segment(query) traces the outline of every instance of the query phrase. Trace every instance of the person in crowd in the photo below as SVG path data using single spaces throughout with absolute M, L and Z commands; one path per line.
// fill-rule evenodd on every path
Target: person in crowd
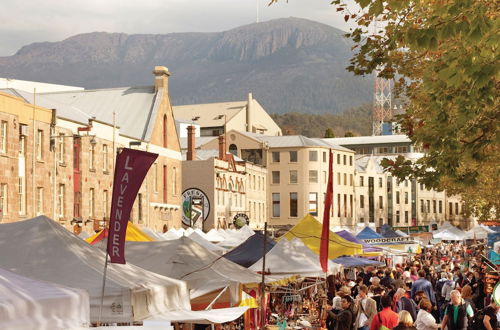
M 399 317 L 399 322 L 397 326 L 392 329 L 394 330 L 417 330 L 415 326 L 413 324 L 413 319 L 409 312 L 405 310 L 403 310 L 398 313 Z
M 403 288 L 399 288 L 396 292 L 394 296 L 394 311 L 398 313 L 404 310 L 408 312 L 411 316 L 413 321 L 414 319 L 415 321 L 417 314 L 416 307 L 416 303 L 411 299 L 410 299 L 405 296 L 406 292 Z
M 475 285 L 476 289 L 474 290 L 475 296 L 474 302 L 476 307 L 479 309 L 483 309 L 484 307 L 485 292 L 484 291 L 484 284 L 483 273 L 479 271 L 475 271 L 474 273 L 474 277 L 476 281 Z
M 390 271 L 392 270 L 386 269 L 384 273 L 385 276 L 380 280 L 380 285 L 381 285 L 387 288 L 390 288 L 394 281 L 392 277 L 391 276 L 392 272 Z
M 359 273 L 356 279 L 355 284 L 351 289 L 351 296 L 353 297 L 357 297 L 359 293 L 359 288 L 362 284 L 363 286 L 363 277 L 359 276 Z
M 335 321 L 335 325 L 334 330 L 352 330 L 353 324 L 353 310 L 352 312 L 353 299 L 348 295 L 346 295 L 341 298 L 341 307 L 342 309 L 340 313 L 336 314 L 330 311 L 328 314 L 328 317 Z
M 370 325 L 370 330 L 379 330 L 383 326 L 388 327 L 386 328 L 392 329 L 398 325 L 399 315 L 391 309 L 392 301 L 390 296 L 385 295 L 381 298 L 381 302 L 383 309 L 374 316 L 372 321 Z
M 454 290 L 450 292 L 451 298 L 451 303 L 446 306 L 442 323 L 441 322 L 443 330 L 446 326 L 448 330 L 466 330 L 468 327 L 468 319 L 473 317 L 474 315 L 472 308 L 469 304 L 464 303 L 464 301 L 461 296 L 461 294 L 458 290 Z
M 411 293 L 413 299 L 415 299 L 415 296 L 416 292 L 420 291 L 424 291 L 424 292 L 429 299 L 433 304 L 435 306 L 436 304 L 435 295 L 433 291 L 432 285 L 425 277 L 426 275 L 424 270 L 420 270 L 418 273 L 419 275 L 419 279 L 414 282 L 412 286 Z
M 465 285 L 461 290 L 462 299 L 464 299 L 465 303 L 468 303 L 472 308 L 475 313 L 477 310 L 473 301 L 474 299 L 473 295 L 472 294 L 472 288 L 469 286 L 471 285 Z
M 435 319 L 431 313 L 433 307 L 431 302 L 427 299 L 420 300 L 419 309 L 415 323 L 417 330 L 434 330 L 439 328 L 441 325 L 437 324 Z
M 457 285 L 456 282 L 453 281 L 453 274 L 449 273 L 448 272 L 446 281 L 443 285 L 441 291 L 441 295 L 443 298 L 445 302 L 445 304 L 448 304 L 450 302 L 450 298 L 451 300 L 450 294 L 452 290 L 456 289 Z
M 499 329 L 498 324 L 498 320 L 497 315 L 499 311 L 500 307 L 495 301 L 493 298 L 491 304 L 484 309 L 483 314 L 484 312 L 483 324 L 486 330 L 497 330 Z
M 382 287 L 376 287 L 371 298 L 376 302 L 377 312 L 382 310 L 382 306 L 381 299 L 382 297 L 385 293 Z
M 369 287 L 369 291 L 373 293 L 374 293 L 375 288 L 381 288 L 380 283 L 380 279 L 377 277 L 372 277 L 371 281 L 371 285 Z
M 377 308 L 376 303 L 372 298 L 368 297 L 368 289 L 365 285 L 361 285 L 358 290 L 359 293 L 355 305 L 355 325 L 354 329 L 363 330 L 368 330 L 373 319 L 373 318 L 377 312 Z
M 405 284 L 403 278 L 402 280 L 401 272 L 395 270 L 393 271 L 394 281 L 394 285 L 396 289 L 403 288 L 404 288 Z
M 342 310 L 341 301 L 342 298 L 351 294 L 351 292 L 350 288 L 346 286 L 342 286 L 337 292 L 335 297 L 333 298 L 332 303 L 332 309 L 338 312 L 339 312 Z

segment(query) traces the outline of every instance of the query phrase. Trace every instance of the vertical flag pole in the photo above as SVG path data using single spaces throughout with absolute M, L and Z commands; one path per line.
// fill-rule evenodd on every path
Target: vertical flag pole
M 262 255 L 263 255 L 262 271 L 261 290 L 261 329 L 265 329 L 265 309 L 266 311 L 265 304 L 265 260 L 267 245 L 267 220 L 264 225 L 264 238 Z
M 320 245 L 320 262 L 323 272 L 327 273 L 328 269 L 329 243 L 330 230 L 329 226 L 330 222 L 330 210 L 332 206 L 333 198 L 333 173 L 332 169 L 333 155 L 331 148 L 329 154 L 329 174 L 326 193 L 325 198 L 322 229 Z

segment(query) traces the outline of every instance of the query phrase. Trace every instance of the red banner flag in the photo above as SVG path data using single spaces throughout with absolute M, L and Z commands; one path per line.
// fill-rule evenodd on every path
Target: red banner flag
M 324 207 L 323 221 L 321 238 L 320 247 L 320 262 L 323 272 L 327 273 L 328 267 L 329 241 L 329 235 L 330 231 L 329 227 L 330 221 L 330 210 L 332 206 L 333 194 L 333 170 L 332 172 L 333 154 L 331 149 L 329 152 L 329 167 L 327 188 L 326 193 Z
M 124 249 L 126 230 L 130 216 L 131 211 L 137 194 L 150 167 L 159 155 L 157 154 L 132 149 L 124 148 L 117 156 L 114 177 L 111 209 L 107 250 L 110 257 L 110 263 L 116 263 L 125 264 Z

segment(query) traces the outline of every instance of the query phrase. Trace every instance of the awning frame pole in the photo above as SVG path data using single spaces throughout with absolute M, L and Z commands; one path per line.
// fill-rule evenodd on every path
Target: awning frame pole
M 221 297 L 224 292 L 228 289 L 229 285 L 225 287 L 224 288 L 213 300 L 205 309 L 206 310 L 211 310 L 214 303 Z

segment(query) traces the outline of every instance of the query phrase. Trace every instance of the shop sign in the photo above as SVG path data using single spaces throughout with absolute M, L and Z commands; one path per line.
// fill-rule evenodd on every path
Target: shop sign
M 375 244 L 394 243 L 398 243 L 405 244 L 413 241 L 412 240 L 410 237 L 393 237 L 392 238 L 388 238 L 368 239 L 364 239 L 363 241 L 370 244 Z
M 233 218 L 233 225 L 238 229 L 242 228 L 244 226 L 249 224 L 249 219 L 247 215 L 243 213 L 237 213 Z
M 397 227 L 393 227 L 394 230 L 400 230 L 405 233 L 414 233 L 429 232 L 429 226 L 425 225 L 421 225 L 419 226 Z
M 206 194 L 202 191 L 196 188 L 190 188 L 185 190 L 182 194 L 182 220 L 183 224 L 189 227 L 203 229 L 203 222 L 207 219 L 210 212 L 210 203 L 208 198 Z

